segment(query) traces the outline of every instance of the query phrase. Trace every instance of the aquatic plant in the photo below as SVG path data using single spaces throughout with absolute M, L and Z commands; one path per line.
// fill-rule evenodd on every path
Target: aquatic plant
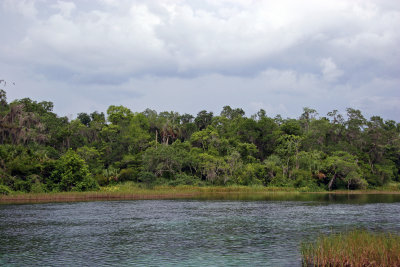
M 345 233 L 333 233 L 329 235 L 321 235 L 316 242 L 306 242 L 301 245 L 301 250 L 303 261 L 303 266 L 400 266 L 400 235 L 389 233 L 375 233 L 365 230 L 353 230 Z

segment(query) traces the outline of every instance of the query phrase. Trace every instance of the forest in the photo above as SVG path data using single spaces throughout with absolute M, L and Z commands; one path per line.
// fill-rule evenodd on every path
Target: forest
M 131 181 L 144 186 L 161 185 L 193 185 L 197 186 L 212 185 L 255 185 L 303 188 L 313 191 L 343 189 L 351 190 L 376 188 L 400 180 L 400 123 L 377 116 L 366 119 L 360 110 L 349 108 L 343 114 L 336 110 L 320 117 L 316 110 L 306 107 L 298 118 L 269 117 L 263 109 L 248 117 L 242 109 L 224 106 L 219 115 L 202 109 L 196 116 L 171 111 L 159 113 L 148 108 L 142 112 L 134 112 L 123 106 L 109 106 L 106 112 L 78 113 L 76 119 L 70 120 L 66 117 L 61 117 L 53 112 L 53 103 L 46 101 L 38 102 L 25 97 L 8 103 L 5 90 L 0 90 L 0 194 L 7 194 L 14 191 L 27 192 L 93 191 L 103 186 Z

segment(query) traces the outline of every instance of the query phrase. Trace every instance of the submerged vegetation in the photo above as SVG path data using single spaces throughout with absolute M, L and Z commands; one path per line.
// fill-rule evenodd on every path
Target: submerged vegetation
M 242 109 L 225 106 L 219 115 L 203 110 L 195 116 L 173 112 L 157 112 L 149 109 L 136 113 L 123 106 L 110 106 L 106 112 L 79 113 L 74 121 L 53 113 L 53 103 L 45 101 L 39 102 L 26 98 L 7 103 L 5 90 L 0 90 L 0 194 L 9 194 L 16 191 L 38 193 L 72 191 L 95 191 L 101 188 L 128 182 L 136 183 L 144 187 L 173 186 L 184 185 L 197 187 L 212 186 L 230 186 L 234 185 L 288 188 L 304 191 L 372 189 L 381 187 L 399 190 L 400 174 L 400 124 L 391 120 L 384 120 L 377 116 L 365 119 L 360 110 L 348 108 L 345 116 L 335 110 L 320 118 L 315 110 L 308 108 L 296 119 L 284 119 L 279 116 L 269 118 L 263 109 L 248 118 Z
M 400 236 L 387 233 L 372 233 L 365 230 L 356 230 L 345 233 L 337 234 L 333 234 L 326 236 L 322 236 L 314 243 L 303 243 L 301 250 L 303 257 L 303 265 L 308 266 L 400 266 Z

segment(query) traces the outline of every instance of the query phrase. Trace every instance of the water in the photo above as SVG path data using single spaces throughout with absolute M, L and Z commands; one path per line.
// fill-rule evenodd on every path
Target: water
M 400 196 L 387 195 L 350 197 L 344 196 L 327 197 L 325 195 L 309 200 L 275 200 L 270 198 L 262 200 L 233 200 L 204 199 L 190 200 L 150 200 L 60 203 L 13 205 L 0 205 L 0 266 L 209 266 L 301 266 L 301 259 L 299 249 L 301 241 L 314 240 L 319 234 L 363 227 L 375 231 L 383 231 L 400 232 Z

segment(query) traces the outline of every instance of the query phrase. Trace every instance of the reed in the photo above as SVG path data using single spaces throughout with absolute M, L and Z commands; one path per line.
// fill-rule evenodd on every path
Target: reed
M 100 191 L 88 192 L 59 192 L 37 193 L 27 193 L 15 192 L 9 195 L 0 195 L 0 203 L 18 203 L 41 202 L 85 201 L 102 200 L 144 199 L 167 199 L 190 198 L 207 194 L 212 195 L 225 194 L 244 194 L 271 193 L 275 194 L 284 193 L 293 193 L 298 194 L 294 188 L 264 187 L 262 186 L 239 186 L 235 185 L 229 186 L 206 186 L 202 187 L 198 186 L 184 185 L 175 186 L 163 185 L 155 186 L 150 188 L 131 182 L 101 187 Z
M 374 233 L 364 230 L 355 230 L 337 234 L 324 235 L 320 236 L 316 242 L 302 243 L 301 250 L 303 261 L 303 266 L 378 266 L 400 266 L 400 236 L 396 234 L 384 233 Z
M 16 203 L 39 202 L 83 201 L 129 199 L 166 199 L 189 198 L 205 195 L 218 196 L 248 195 L 258 196 L 263 195 L 271 195 L 275 196 L 282 195 L 287 195 L 291 197 L 296 196 L 301 196 L 302 191 L 297 188 L 289 187 L 265 187 L 260 185 L 246 186 L 235 185 L 223 186 L 204 186 L 182 185 L 175 186 L 165 185 L 160 185 L 148 187 L 132 182 L 123 183 L 101 187 L 99 191 L 89 192 L 58 192 L 36 193 L 31 193 L 13 192 L 8 195 L 0 195 L 0 203 Z M 400 194 L 400 191 L 395 192 L 375 191 L 349 191 L 313 192 L 317 194 L 321 193 L 342 194 Z

